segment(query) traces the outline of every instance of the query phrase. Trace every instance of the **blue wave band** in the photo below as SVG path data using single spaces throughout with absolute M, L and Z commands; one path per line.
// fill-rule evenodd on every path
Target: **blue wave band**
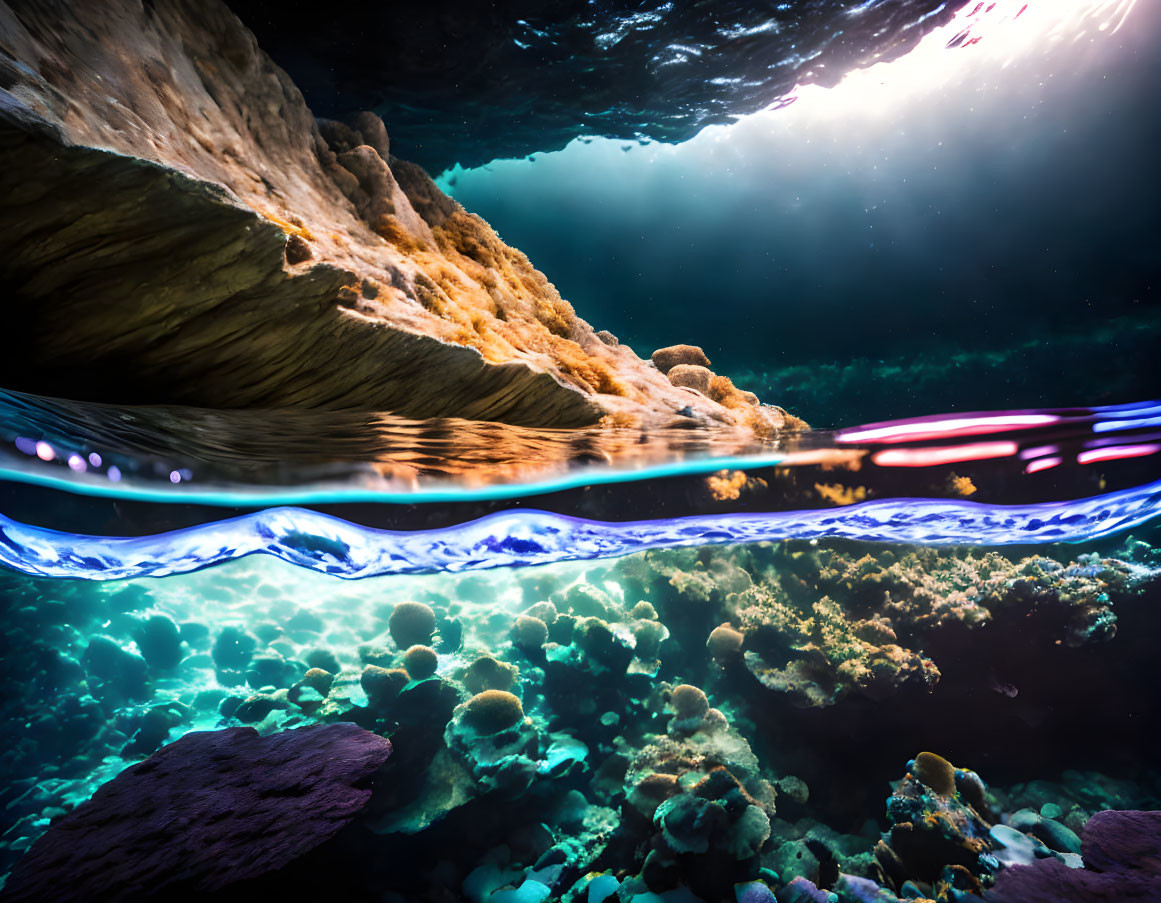
M 587 520 L 539 511 L 509 511 L 445 528 L 417 531 L 380 531 L 302 508 L 276 508 L 163 534 L 130 538 L 79 535 L 26 525 L 0 516 L 0 563 L 30 575 L 104 580 L 183 573 L 253 554 L 270 554 L 294 565 L 348 579 L 385 575 L 467 571 L 504 566 L 523 566 L 618 556 L 651 548 L 793 539 L 838 538 L 895 543 L 1002 545 L 1084 541 L 1102 537 L 1143 524 L 1161 512 L 1161 480 L 1139 487 L 1073 501 L 1009 506 L 930 499 L 889 499 L 821 510 L 752 514 L 720 514 L 620 523 Z

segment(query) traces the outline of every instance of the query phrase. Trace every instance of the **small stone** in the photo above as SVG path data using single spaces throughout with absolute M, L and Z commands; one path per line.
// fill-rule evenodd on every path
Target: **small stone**
M 553 602 L 545 600 L 535 603 L 523 613 L 526 616 L 538 618 L 550 627 L 554 624 L 558 617 L 558 610 Z
M 151 669 L 162 671 L 172 670 L 180 664 L 182 656 L 181 645 L 181 632 L 176 622 L 164 615 L 156 615 L 149 618 L 135 633 L 134 638 L 142 656 Z
M 194 648 L 200 649 L 205 647 L 208 643 L 210 632 L 209 627 L 203 623 L 190 621 L 191 622 L 182 622 L 179 627 L 179 631 L 180 639 Z
M 480 734 L 495 734 L 514 726 L 522 720 L 524 715 L 520 700 L 513 694 L 498 690 L 487 690 L 474 696 L 465 703 L 462 713 L 462 723 Z
M 283 657 L 272 652 L 268 652 L 252 657 L 246 672 L 246 682 L 254 689 L 271 686 L 285 688 L 293 684 L 300 672 L 296 666 L 287 661 Z
M 548 628 L 544 621 L 538 618 L 525 615 L 517 618 L 511 632 L 511 638 L 514 646 L 523 650 L 533 650 L 540 649 L 548 641 Z
M 385 646 L 377 645 L 363 645 L 358 648 L 359 661 L 365 665 L 376 665 L 385 668 L 394 667 L 395 653 Z
M 799 777 L 792 775 L 786 775 L 777 781 L 776 785 L 780 794 L 801 805 L 807 803 L 809 796 L 808 785 Z
M 112 639 L 102 636 L 93 636 L 81 658 L 81 664 L 90 678 L 95 678 L 106 682 L 124 696 L 128 698 L 144 700 L 149 696 L 146 684 L 147 665 L 144 659 L 125 650 Z
M 702 690 L 692 685 L 684 684 L 674 687 L 671 693 L 669 703 L 675 714 L 678 722 L 699 722 L 705 716 L 709 709 L 708 699 Z
M 736 903 L 777 903 L 775 895 L 766 884 L 760 881 L 753 881 L 735 885 L 735 897 Z
M 212 655 L 215 665 L 224 670 L 241 670 L 248 664 L 258 642 L 244 631 L 236 627 L 227 627 L 222 630 L 214 644 Z
M 327 624 L 319 615 L 309 610 L 301 609 L 292 616 L 286 623 L 286 629 L 293 633 L 301 632 L 319 634 L 325 630 Z
M 949 797 L 956 792 L 955 774 L 955 768 L 949 761 L 934 753 L 928 752 L 922 752 L 914 759 L 914 773 L 916 778 L 938 795 Z
M 311 670 L 321 670 L 336 675 L 341 669 L 341 664 L 335 654 L 328 649 L 310 649 L 305 656 L 305 662 Z
M 708 394 L 711 381 L 714 375 L 712 371 L 705 367 L 694 364 L 677 364 L 667 373 L 670 383 L 676 387 L 681 387 L 693 389 L 703 394 Z
M 479 694 L 486 690 L 509 691 L 515 684 L 518 672 L 514 666 L 500 661 L 490 656 L 482 656 L 471 664 L 465 672 L 462 680 L 465 687 L 473 694 Z
M 729 624 L 725 622 L 712 630 L 707 640 L 707 646 L 713 659 L 720 664 L 724 665 L 739 659 L 744 642 L 744 634 Z
M 413 680 L 424 680 L 434 675 L 438 666 L 438 658 L 435 650 L 430 647 L 421 645 L 416 645 L 409 648 L 404 655 L 404 667 Z
M 254 724 L 260 722 L 276 709 L 285 709 L 289 707 L 287 702 L 268 696 L 261 695 L 251 697 L 243 701 L 233 712 L 233 717 L 244 724 Z
M 322 696 L 325 697 L 328 693 L 334 681 L 334 675 L 326 670 L 318 668 L 312 668 L 307 671 L 299 682 L 300 685 L 312 688 Z
M 632 627 L 635 644 L 634 652 L 637 658 L 643 661 L 651 661 L 657 658 L 661 643 L 667 636 L 666 628 L 657 621 L 649 620 L 643 620 Z
M 360 685 L 372 704 L 377 707 L 381 706 L 394 700 L 405 685 L 410 682 L 410 675 L 403 669 L 389 669 L 374 665 L 367 665 L 363 670 L 360 679 Z
M 285 246 L 285 258 L 288 265 L 297 265 L 308 261 L 312 258 L 313 253 L 309 245 L 305 239 L 295 233 L 288 236 Z
M 676 366 L 683 364 L 688 365 L 696 365 L 708 368 L 711 362 L 700 347 L 682 344 L 665 347 L 654 351 L 651 357 L 652 361 L 659 371 L 666 375 Z
M 804 879 L 800 885 L 804 891 L 812 888 L 817 891 L 815 886 L 819 879 L 820 862 L 804 840 L 794 840 L 783 843 L 768 857 L 763 857 L 763 862 L 776 870 L 779 875 L 792 886 L 797 878 Z M 811 896 L 787 897 L 793 900 L 812 901 Z M 820 900 L 828 899 L 823 895 Z
M 436 618 L 432 607 L 420 602 L 409 601 L 400 603 L 394 607 L 388 622 L 389 631 L 397 647 L 401 649 L 406 649 L 414 645 L 430 645 L 436 626 Z

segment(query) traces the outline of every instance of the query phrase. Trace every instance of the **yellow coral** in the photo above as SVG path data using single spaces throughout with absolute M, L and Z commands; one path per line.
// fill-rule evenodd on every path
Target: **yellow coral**
M 849 487 L 837 483 L 831 484 L 814 483 L 814 487 L 823 499 L 839 506 L 849 505 L 854 503 L 863 501 L 867 498 L 868 492 L 865 486 Z
M 977 488 L 969 477 L 958 475 L 953 473 L 949 475 L 948 481 L 952 491 L 963 497 L 967 497 L 977 492 Z

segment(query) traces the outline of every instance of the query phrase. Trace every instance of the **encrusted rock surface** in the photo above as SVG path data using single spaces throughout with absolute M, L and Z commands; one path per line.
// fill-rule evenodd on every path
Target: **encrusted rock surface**
M 101 787 L 90 800 L 56 822 L 19 863 L 0 896 L 4 901 L 84 901 L 112 899 L 179 898 L 192 894 L 210 894 L 242 881 L 278 870 L 336 834 L 370 801 L 370 779 L 391 753 L 391 742 L 349 723 L 312 726 L 262 737 L 251 727 L 187 734 Z
M 0 376 L 9 387 L 124 403 L 171 402 L 230 408 L 299 406 L 388 410 L 415 417 L 452 416 L 563 428 L 595 422 L 608 413 L 619 426 L 684 415 L 771 433 L 783 424 L 770 408 L 691 399 L 626 347 L 603 342 L 521 253 L 503 244 L 488 225 L 442 194 L 420 168 L 391 156 L 386 128 L 372 113 L 356 117 L 355 127 L 315 120 L 295 85 L 263 52 L 235 16 L 221 2 L 112 2 L 0 5 L 0 189 L 5 197 L 0 226 L 6 244 L 0 271 L 7 321 L 25 340 L 7 355 Z
M 1084 869 L 1070 868 L 1058 859 L 1050 858 L 1007 869 L 999 875 L 995 888 L 984 897 L 990 903 L 1054 903 L 1061 901 L 1072 903 L 1134 903 L 1161 900 L 1161 811 L 1106 811 L 1095 813 L 1085 826 L 1082 853 Z

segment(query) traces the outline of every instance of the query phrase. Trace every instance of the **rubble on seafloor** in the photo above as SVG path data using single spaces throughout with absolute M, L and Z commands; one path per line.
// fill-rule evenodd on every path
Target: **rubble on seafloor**
M 351 900 L 531 903 L 542 900 L 709 903 L 1014 900 L 1081 870 L 1077 893 L 1155 887 L 1159 877 L 1133 862 L 1112 868 L 1135 810 L 1161 809 L 1161 781 L 1130 727 L 1114 738 L 1105 729 L 1131 710 L 1148 722 L 1160 710 L 1145 650 L 1156 629 L 1157 562 L 1152 546 L 1131 539 L 1117 550 L 1038 549 L 1036 554 L 844 544 L 776 543 L 646 552 L 613 561 L 480 574 L 378 579 L 346 584 L 253 558 L 197 574 L 105 585 L 0 576 L 5 614 L 3 720 L 2 862 L 13 899 L 34 898 L 70 846 L 101 856 L 100 806 L 141 796 L 140 782 L 191 742 L 215 743 L 221 755 L 267 762 L 253 789 L 255 811 L 286 811 L 318 790 L 308 757 L 265 758 L 245 745 L 346 723 L 348 744 L 390 742 L 381 756 L 349 763 L 359 802 L 291 851 L 274 836 L 223 821 L 252 844 L 256 867 L 216 881 L 216 900 L 260 892 L 327 893 Z M 172 820 L 144 842 L 203 851 L 217 844 L 213 818 L 199 819 L 200 779 L 193 773 L 172 791 L 194 818 Z M 155 874 L 134 885 L 138 897 L 162 896 L 173 886 Z M 1105 850 L 1099 878 L 1089 875 L 1090 849 Z M 212 882 L 192 876 L 183 889 L 206 894 Z M 1129 822 L 1089 822 L 1124 811 Z

